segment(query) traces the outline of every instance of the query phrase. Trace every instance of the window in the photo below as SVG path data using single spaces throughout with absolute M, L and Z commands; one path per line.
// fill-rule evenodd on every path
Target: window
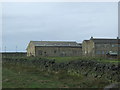
M 47 52 L 45 50 L 44 52 L 44 56 L 47 56 Z
M 96 51 L 96 54 L 101 54 L 101 52 L 100 51 Z
M 42 55 L 42 50 L 38 50 L 38 54 L 41 55 Z
M 113 47 L 115 47 L 114 43 L 112 46 Z
M 113 44 L 112 47 L 118 47 L 118 45 L 117 44 Z
M 115 47 L 118 47 L 118 45 L 115 45 Z
M 105 54 L 105 51 L 102 51 L 102 54 Z
M 54 50 L 54 54 L 55 53 L 58 51 Z

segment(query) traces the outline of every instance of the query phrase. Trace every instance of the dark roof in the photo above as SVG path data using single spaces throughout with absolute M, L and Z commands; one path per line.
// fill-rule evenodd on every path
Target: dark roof
M 31 41 L 31 44 L 32 42 L 34 46 L 81 46 L 81 44 L 76 42 L 64 41 Z
M 1 53 L 4 54 L 26 54 L 28 52 L 0 52 L 1 55 Z
M 107 44 L 108 43 L 113 44 L 117 44 L 118 43 L 118 39 L 106 39 L 96 38 L 92 38 L 94 39 L 89 39 L 91 40 L 95 43 L 102 43 Z M 119 42 L 120 44 L 120 40 L 119 38 Z
M 85 40 L 83 41 L 89 42 L 89 40 Z

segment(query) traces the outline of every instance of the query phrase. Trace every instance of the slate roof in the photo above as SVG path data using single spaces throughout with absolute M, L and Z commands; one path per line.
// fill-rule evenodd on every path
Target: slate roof
M 80 46 L 82 45 L 76 42 L 64 41 L 30 41 L 30 43 L 31 43 L 35 46 Z
M 108 44 L 106 43 L 113 44 L 117 44 L 119 42 L 120 44 L 120 38 L 119 40 L 117 39 L 106 39 L 102 38 L 104 39 L 100 38 L 91 38 L 93 39 L 89 39 L 91 40 L 95 43 L 100 44 Z

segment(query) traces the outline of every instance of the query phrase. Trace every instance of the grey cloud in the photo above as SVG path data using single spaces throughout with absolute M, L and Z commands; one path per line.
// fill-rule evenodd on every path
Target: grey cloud
M 12 3 L 11 5 L 8 3 L 4 3 L 3 16 L 3 46 L 7 46 L 9 50 L 14 50 L 17 43 L 18 47 L 19 45 L 19 50 L 25 51 L 25 49 L 27 45 L 30 40 L 76 40 L 77 42 L 81 42 L 85 39 L 89 39 L 91 37 L 89 36 L 102 37 L 116 37 L 117 33 L 117 12 L 116 7 L 117 9 L 117 3 Z

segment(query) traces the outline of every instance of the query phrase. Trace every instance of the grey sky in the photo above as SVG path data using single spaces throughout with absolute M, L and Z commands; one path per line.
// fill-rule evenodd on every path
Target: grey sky
M 7 49 L 9 51 L 15 51 L 15 48 L 17 44 L 18 50 L 19 51 L 25 51 L 26 47 L 30 40 L 40 41 L 41 40 L 60 40 L 69 41 L 67 40 L 81 42 L 85 39 L 89 39 L 91 36 L 96 37 L 101 37 L 116 38 L 118 34 L 118 3 L 112 2 L 102 2 L 104 3 L 96 2 L 85 3 L 79 2 L 66 3 L 64 2 L 59 3 L 54 2 L 44 3 L 32 3 L 29 2 L 25 3 L 3 3 L 3 11 L 2 15 L 3 15 L 2 21 L 3 25 L 3 50 L 4 50 L 5 45 Z

